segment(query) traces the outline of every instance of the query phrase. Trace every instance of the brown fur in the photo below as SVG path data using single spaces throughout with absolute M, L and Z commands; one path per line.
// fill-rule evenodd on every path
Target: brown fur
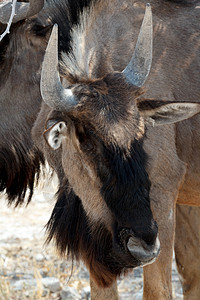
M 180 205 L 177 205 L 176 212 L 176 228 L 175 249 L 177 268 L 180 275 L 180 280 L 182 284 L 184 299 L 188 300 L 192 299 L 197 300 L 200 294 L 199 277 L 200 255 L 200 231 L 199 224 L 200 208 Z
M 154 163 L 159 169 L 152 169 L 151 176 L 154 183 L 152 189 L 152 194 L 156 193 L 156 199 L 160 198 L 161 210 L 156 202 L 152 202 L 152 207 L 154 214 L 159 226 L 159 234 L 161 241 L 161 254 L 158 259 L 153 265 L 144 268 L 144 299 L 172 299 L 171 288 L 171 266 L 174 233 L 175 221 L 175 203 L 178 198 L 178 202 L 200 205 L 199 188 L 199 135 L 198 133 L 199 115 L 186 121 L 181 122 L 174 126 L 166 126 L 166 130 L 160 128 L 148 129 L 147 136 L 147 143 L 151 152 L 147 152 L 153 157 L 155 157 Z M 158 1 L 154 1 L 152 5 L 154 28 L 154 43 L 153 64 L 149 78 L 145 87 L 148 91 L 147 95 L 156 99 L 188 101 L 199 101 L 200 90 L 198 77 L 200 66 L 198 56 L 198 52 L 200 47 L 199 30 L 199 24 L 197 20 L 199 17 L 199 10 L 194 7 L 199 5 L 199 1 L 189 8 L 183 7 L 171 2 Z M 187 231 L 178 235 L 179 243 L 182 252 L 177 251 L 177 245 L 175 248 L 177 261 L 182 261 L 185 256 L 184 269 L 181 273 L 184 279 L 184 286 L 191 286 L 186 292 L 184 287 L 184 299 L 199 299 L 199 293 L 196 282 L 200 276 L 198 262 L 194 268 L 191 268 L 190 254 L 186 254 L 183 245 L 184 241 L 190 236 L 189 225 Z M 180 232 L 182 224 L 177 218 L 177 232 Z M 192 247 L 190 243 L 186 243 L 188 248 L 196 252 L 196 246 Z M 188 223 L 195 224 L 192 215 L 188 217 Z M 191 284 L 191 278 L 188 272 L 193 272 L 194 276 Z M 155 139 L 156 135 L 160 139 Z
M 155 130 L 149 128 L 147 132 L 147 142 L 150 156 L 154 157 L 153 161 L 157 168 L 151 168 L 151 177 L 154 183 L 152 189 L 152 194 L 156 193 L 156 199 L 160 198 L 157 203 L 152 201 L 152 207 L 154 214 L 159 226 L 159 234 L 161 241 L 161 254 L 156 262 L 152 265 L 144 268 L 144 299 L 172 299 L 171 284 L 171 267 L 175 222 L 176 213 L 175 208 L 176 198 L 179 202 L 200 205 L 199 188 L 199 133 L 198 126 L 200 117 L 197 116 L 185 121 L 178 123 L 174 126 L 166 126 L 166 130 L 162 127 Z M 149 96 L 156 99 L 188 101 L 199 101 L 200 90 L 199 81 L 199 72 L 200 66 L 198 56 L 198 52 L 200 47 L 199 30 L 200 28 L 197 20 L 199 17 L 199 10 L 194 8 L 200 4 L 197 0 L 190 8 L 170 2 L 158 1 L 153 1 L 152 5 L 154 29 L 154 42 L 153 63 L 150 75 L 145 87 L 148 91 L 145 97 Z M 188 225 L 187 230 L 182 235 L 178 234 L 177 238 L 181 252 L 177 251 L 178 246 L 175 247 L 177 261 L 183 261 L 183 257 L 185 258 L 184 269 L 181 273 L 183 277 L 184 286 L 191 286 L 186 292 L 184 287 L 184 299 L 199 299 L 199 293 L 196 282 L 200 276 L 198 263 L 192 269 L 191 264 L 191 254 L 183 248 L 184 243 L 190 235 L 189 224 L 194 227 L 193 215 L 188 216 Z M 182 225 L 178 216 L 176 233 L 181 231 Z M 187 246 L 193 253 L 197 253 L 196 246 L 192 247 L 188 242 Z M 162 204 L 160 209 L 158 203 Z M 160 139 L 155 139 L 156 135 Z M 190 277 L 192 272 L 194 277 Z

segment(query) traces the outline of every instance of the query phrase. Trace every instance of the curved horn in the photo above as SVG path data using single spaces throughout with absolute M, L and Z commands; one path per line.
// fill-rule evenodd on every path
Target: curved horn
M 30 3 L 20 2 L 16 2 L 15 13 L 15 15 L 12 21 L 12 23 L 15 23 L 19 21 L 34 15 L 36 14 L 43 8 L 44 4 L 44 0 L 30 0 Z M 9 21 L 12 9 L 13 1 L 8 1 L 0 4 L 0 22 L 4 24 L 8 23 L 8 21 Z
M 133 55 L 129 63 L 122 73 L 125 75 L 128 82 L 138 87 L 142 86 L 146 80 L 150 71 L 152 59 L 152 14 L 150 4 L 147 4 L 145 14 L 141 28 Z
M 40 87 L 43 100 L 49 106 L 56 110 L 64 111 L 68 111 L 72 109 L 77 103 L 77 102 L 71 90 L 72 89 L 66 89 L 62 86 L 58 70 L 58 26 L 59 25 L 55 24 L 52 31 L 48 44 L 45 55 L 42 67 Z

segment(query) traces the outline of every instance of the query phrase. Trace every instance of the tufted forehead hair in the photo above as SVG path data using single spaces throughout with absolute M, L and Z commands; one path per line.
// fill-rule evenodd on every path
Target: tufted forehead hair
M 65 73 L 69 75 L 69 74 L 75 78 L 87 79 L 91 79 L 92 67 L 95 59 L 97 48 L 99 41 L 94 39 L 94 35 L 95 27 L 98 27 L 96 22 L 99 14 L 103 7 L 101 0 L 95 2 L 95 8 L 92 2 L 89 7 L 85 8 L 79 17 L 79 23 L 75 26 L 72 27 L 71 34 L 71 38 L 70 43 L 71 49 L 70 53 L 67 54 L 63 52 L 62 57 L 61 66 Z
M 66 75 L 68 78 L 74 78 L 74 80 L 81 79 L 89 80 L 93 78 L 99 78 L 108 73 L 113 71 L 113 54 L 117 49 L 123 53 L 123 48 L 125 44 L 122 40 L 128 40 L 132 33 L 128 30 L 124 30 L 124 20 L 118 19 L 116 24 L 116 19 L 120 10 L 123 9 L 124 15 L 128 14 L 126 9 L 127 4 L 117 0 L 108 1 L 100 0 L 92 1 L 88 7 L 83 9 L 83 11 L 80 15 L 78 24 L 72 27 L 71 31 L 70 46 L 70 51 L 66 54 L 64 51 L 61 56 L 60 64 L 62 73 Z M 131 59 L 129 55 L 126 59 L 124 53 L 124 60 Z M 130 56 L 132 52 L 130 45 Z M 119 38 L 116 42 L 116 36 Z M 119 45 L 116 48 L 116 43 Z

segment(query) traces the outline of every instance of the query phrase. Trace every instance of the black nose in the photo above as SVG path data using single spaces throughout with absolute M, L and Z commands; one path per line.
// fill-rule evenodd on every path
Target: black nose
M 160 244 L 158 236 L 157 237 L 158 228 L 156 223 L 153 223 L 153 227 L 151 227 L 149 234 L 144 234 L 143 230 L 139 237 L 135 235 L 132 229 L 126 228 L 121 228 L 120 232 L 118 232 L 118 237 L 114 241 L 114 247 L 116 251 L 121 253 L 120 255 L 123 260 L 126 267 L 133 267 L 144 266 L 154 262 L 159 254 L 160 250 Z
M 154 243 L 150 245 L 146 244 L 144 241 L 133 236 L 131 237 L 130 237 L 127 244 L 127 248 L 133 258 L 139 261 L 141 266 L 147 265 L 148 264 L 154 262 L 158 255 L 160 251 L 160 243 L 158 237 L 156 238 Z

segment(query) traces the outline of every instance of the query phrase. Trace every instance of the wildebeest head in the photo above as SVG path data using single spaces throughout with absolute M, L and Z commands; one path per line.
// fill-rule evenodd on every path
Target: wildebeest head
M 72 76 L 69 71 L 67 78 L 67 88 L 63 88 L 59 79 L 57 51 L 57 28 L 54 27 L 45 55 L 41 80 L 41 92 L 44 100 L 51 109 L 46 117 L 46 125 L 44 136 L 49 146 L 55 150 L 61 159 L 65 175 L 72 190 L 67 194 L 74 209 L 73 213 L 76 219 L 78 214 L 83 223 L 79 226 L 79 239 L 77 232 L 77 224 L 74 230 L 74 238 L 78 246 L 63 235 L 68 235 L 73 239 L 73 227 L 64 221 L 60 229 L 66 242 L 65 248 L 74 246 L 79 251 L 78 255 L 82 258 L 90 269 L 91 274 L 99 285 L 109 285 L 115 276 L 119 275 L 124 268 L 141 266 L 153 262 L 159 253 L 159 241 L 157 235 L 157 225 L 153 218 L 150 206 L 150 199 L 149 195 L 151 186 L 146 169 L 148 158 L 143 148 L 143 140 L 145 132 L 145 120 L 161 123 L 169 123 L 186 118 L 186 109 L 188 109 L 187 116 L 199 112 L 199 105 L 154 102 L 148 101 L 140 102 L 136 101 L 141 94 L 141 87 L 147 78 L 151 64 L 152 43 L 151 36 L 152 30 L 151 11 L 148 5 L 134 54 L 130 62 L 123 72 L 109 72 L 99 79 Z M 56 211 L 64 200 L 60 198 L 53 216 L 55 222 L 59 223 L 59 216 Z M 65 224 L 72 232 L 70 234 L 65 232 Z M 67 221 L 67 211 L 65 216 Z

